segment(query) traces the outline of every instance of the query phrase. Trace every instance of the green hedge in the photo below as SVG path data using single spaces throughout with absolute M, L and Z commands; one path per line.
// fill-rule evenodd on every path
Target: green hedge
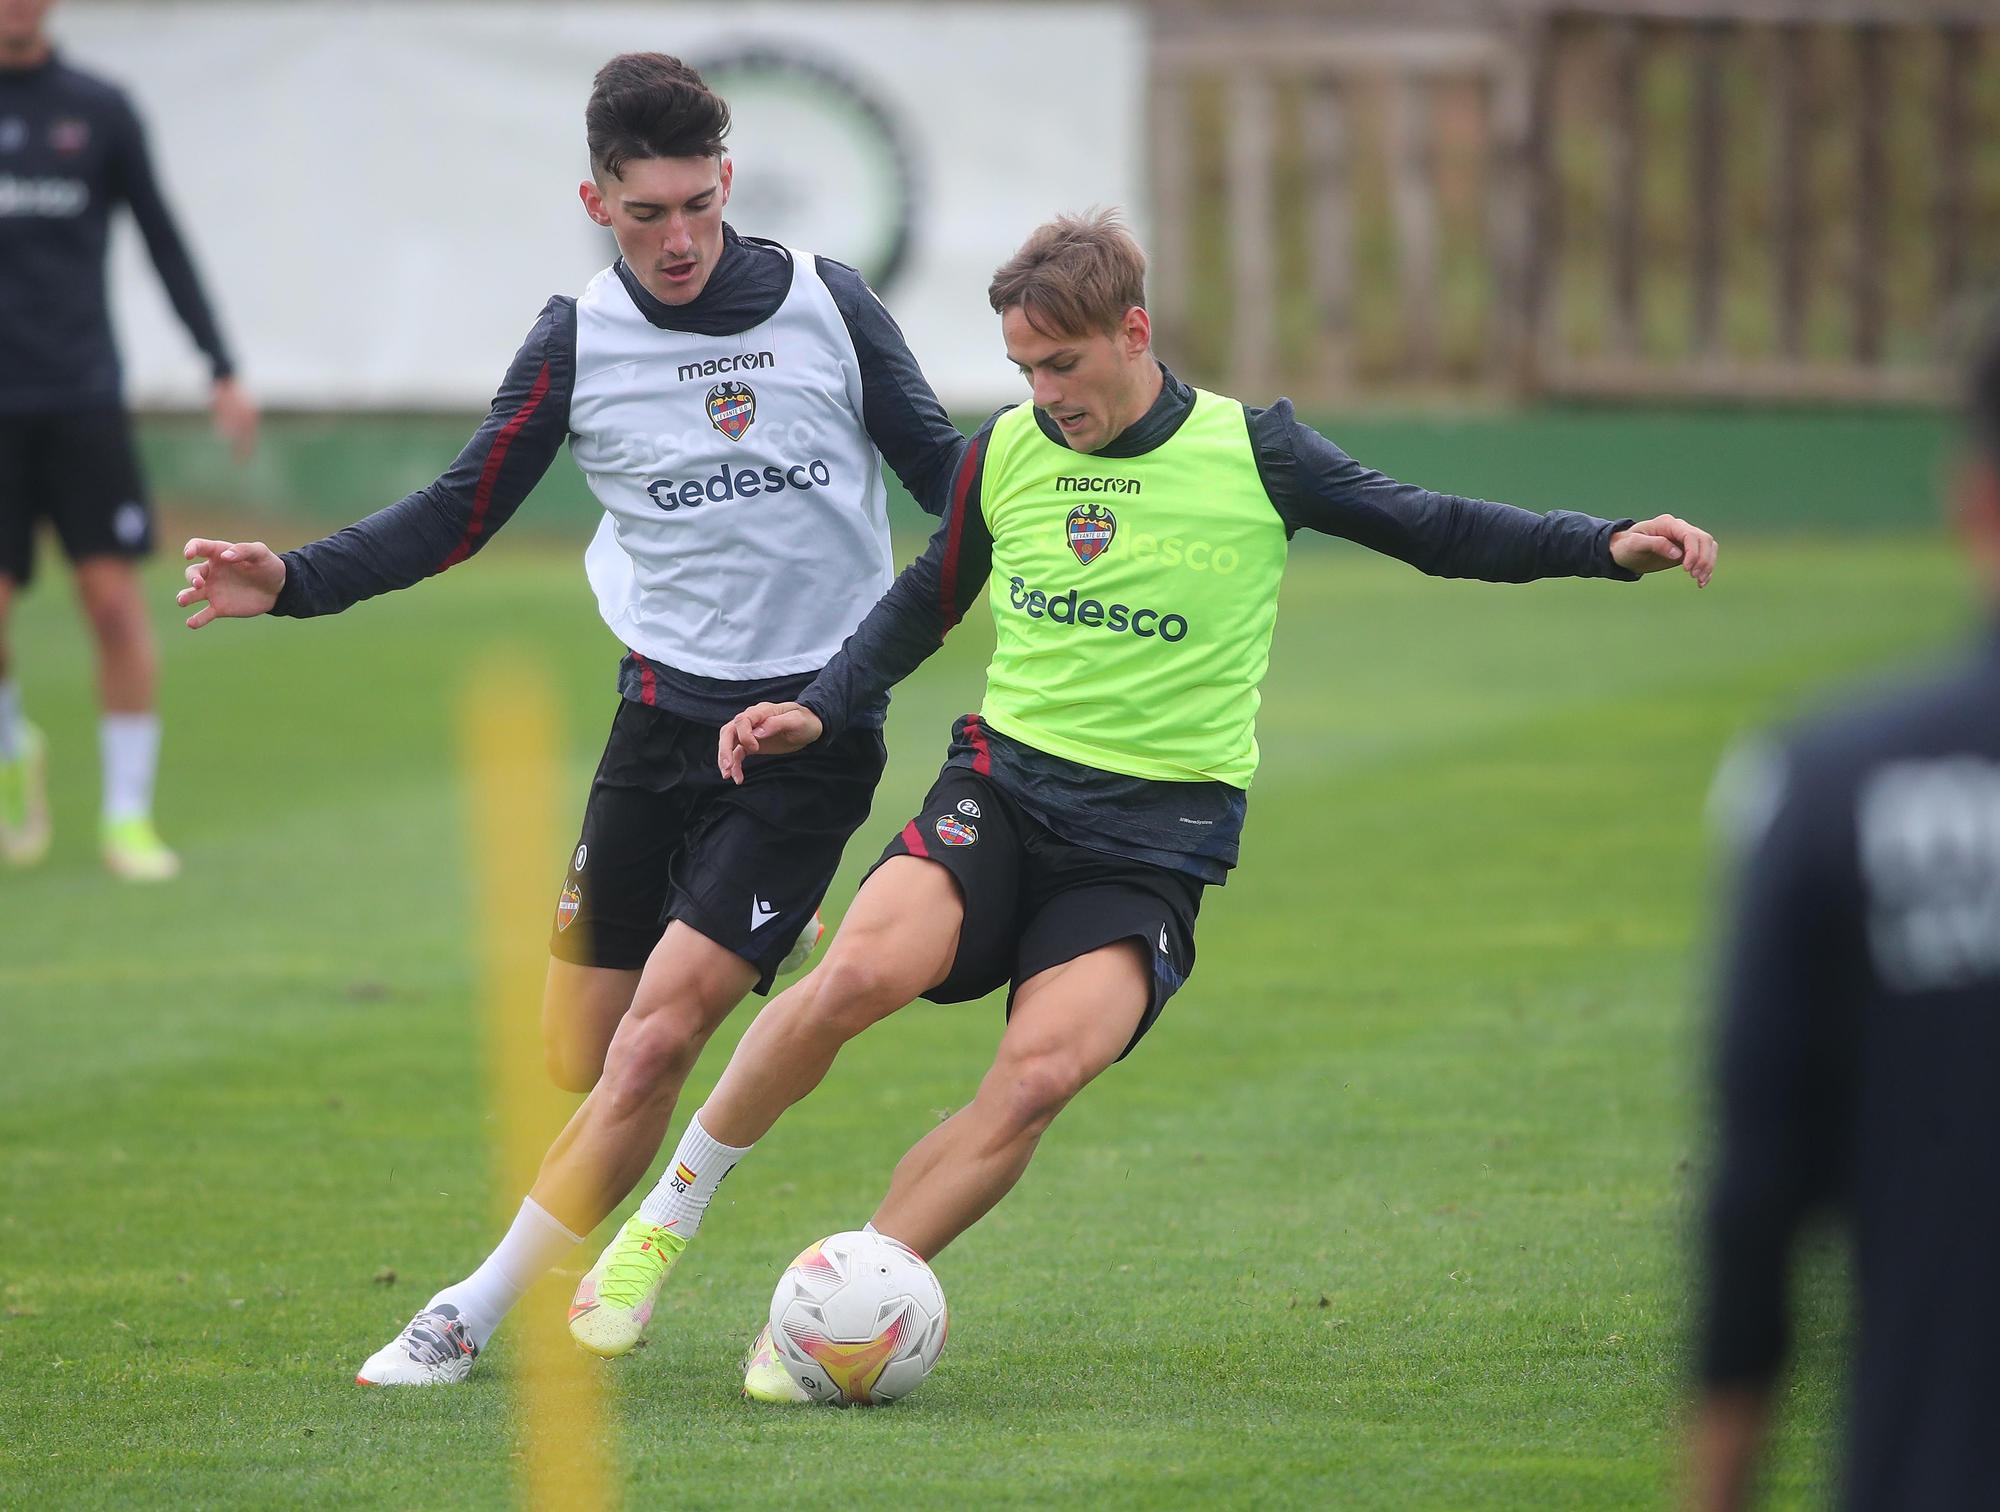
M 1941 466 L 1949 457 L 1953 426 L 1940 414 L 1916 411 L 1551 408 L 1497 414 L 1321 416 L 1319 426 L 1362 462 L 1409 481 L 1540 509 L 1570 507 L 1608 515 L 1677 512 L 1717 530 L 1904 529 L 1934 525 Z M 237 469 L 198 417 L 150 417 L 141 424 L 142 445 L 158 498 L 182 514 L 260 514 L 329 526 L 360 516 L 427 482 L 448 464 L 477 421 L 471 416 L 281 416 L 267 420 L 263 446 L 253 464 Z M 516 524 L 575 527 L 595 510 L 579 473 L 564 457 L 551 472 Z M 898 522 L 916 524 L 915 508 L 897 491 Z

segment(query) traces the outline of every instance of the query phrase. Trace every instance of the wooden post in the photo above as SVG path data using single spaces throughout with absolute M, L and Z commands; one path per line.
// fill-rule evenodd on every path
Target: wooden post
M 1517 384 L 1525 394 L 1538 392 L 1555 345 L 1554 268 L 1560 255 L 1561 233 L 1560 199 L 1553 158 L 1554 79 L 1558 34 L 1555 23 L 1543 17 L 1522 24 L 1526 115 L 1523 148 L 1522 198 L 1525 212 L 1523 217 L 1520 338 L 1516 362 Z
M 1693 301 L 1692 306 L 1693 346 L 1697 355 L 1711 358 L 1720 355 L 1724 218 L 1722 58 L 1725 33 L 1720 23 L 1699 22 L 1692 33 L 1693 99 Z
M 1498 65 L 1488 79 L 1483 100 L 1484 229 L 1491 272 L 1491 289 L 1484 338 L 1484 378 L 1494 387 L 1504 387 L 1518 381 L 1517 355 L 1523 345 L 1530 184 L 1526 171 L 1526 139 L 1529 127 L 1528 77 L 1524 59 L 1517 54 Z
M 1185 82 L 1180 75 L 1156 67 L 1153 76 L 1151 102 L 1153 141 L 1153 214 L 1149 302 L 1154 319 L 1156 347 L 1176 358 L 1191 340 L 1187 326 L 1189 269 L 1188 239 L 1190 170 Z
M 1967 158 L 1967 79 L 1980 36 L 1974 29 L 1964 26 L 1943 26 L 1935 33 L 1940 52 L 1936 123 L 1936 189 L 1933 207 L 1933 237 L 1935 246 L 1933 303 L 1937 313 L 1947 312 L 1963 291 L 1966 277 L 1969 192 Z
M 1332 393 L 1344 389 L 1351 380 L 1353 325 L 1353 241 L 1349 149 L 1344 85 L 1334 76 L 1323 76 L 1309 81 L 1302 106 L 1302 132 L 1312 204 L 1309 220 L 1311 280 L 1318 323 L 1314 365 L 1318 383 Z
M 1775 28 L 1771 95 L 1774 136 L 1772 211 L 1774 305 L 1776 312 L 1776 345 L 1786 360 L 1802 357 L 1808 292 L 1805 257 L 1808 229 L 1806 195 L 1809 83 L 1808 31 L 1802 25 L 1788 24 Z
M 1626 16 L 1610 20 L 1604 30 L 1609 53 L 1608 76 L 1610 88 L 1608 230 L 1611 294 L 1609 342 L 1612 353 L 1620 359 L 1631 359 L 1639 346 L 1640 259 L 1643 157 L 1639 102 L 1641 84 L 1642 36 L 1638 23 Z
M 1398 237 L 1401 322 L 1409 369 L 1415 376 L 1430 377 L 1437 371 L 1437 307 L 1439 276 L 1438 216 L 1435 179 L 1431 164 L 1432 98 L 1427 78 L 1408 70 L 1399 77 L 1392 89 L 1389 138 L 1392 214 Z
M 1275 263 L 1271 173 L 1275 142 L 1275 108 L 1269 75 L 1252 65 L 1237 70 L 1230 83 L 1228 115 L 1230 181 L 1229 200 L 1233 273 L 1231 381 L 1237 391 L 1260 395 L 1272 381 Z
M 1870 367 L 1881 362 L 1884 342 L 1883 233 L 1887 194 L 1886 156 L 1884 146 L 1887 101 L 1887 29 L 1878 23 L 1856 25 L 1852 34 L 1857 73 L 1853 110 L 1856 187 L 1854 203 L 1855 245 L 1852 288 L 1854 358 Z

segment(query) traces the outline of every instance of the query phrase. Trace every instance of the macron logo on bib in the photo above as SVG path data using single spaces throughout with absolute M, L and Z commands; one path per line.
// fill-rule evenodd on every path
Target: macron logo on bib
M 683 382 L 695 379 L 714 377 L 723 373 L 776 367 L 776 356 L 769 350 L 755 352 L 725 355 L 720 357 L 680 364 L 677 371 L 678 380 Z

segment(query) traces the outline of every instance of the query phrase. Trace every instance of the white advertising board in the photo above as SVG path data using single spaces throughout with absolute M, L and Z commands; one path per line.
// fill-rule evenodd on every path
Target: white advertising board
M 575 190 L 587 167 L 581 115 L 595 68 L 620 50 L 672 51 L 701 66 L 734 110 L 732 225 L 856 264 L 873 279 L 946 403 L 972 409 L 1018 396 L 983 294 L 992 270 L 1049 214 L 1099 205 L 1126 206 L 1142 236 L 1144 23 L 1128 6 L 1012 4 L 598 4 L 436 3 L 141 4 L 71 0 L 52 17 L 57 44 L 73 63 L 124 85 L 149 125 L 156 165 L 250 385 L 267 406 L 482 408 L 548 294 L 575 292 L 616 254 L 608 234 L 586 221 Z M 168 306 L 127 217 L 113 250 L 113 292 L 132 402 L 145 407 L 198 404 L 206 371 Z

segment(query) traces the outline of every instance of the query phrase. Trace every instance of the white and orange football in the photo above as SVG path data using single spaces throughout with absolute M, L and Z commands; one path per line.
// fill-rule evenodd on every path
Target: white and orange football
M 906 1396 L 926 1378 L 942 1351 L 948 1328 L 946 1301 L 934 1273 L 917 1254 L 893 1238 L 866 1231 L 850 1231 L 825 1238 L 802 1252 L 780 1279 L 770 1307 L 771 1338 L 777 1355 L 796 1383 L 817 1401 L 838 1404 L 884 1404 Z

